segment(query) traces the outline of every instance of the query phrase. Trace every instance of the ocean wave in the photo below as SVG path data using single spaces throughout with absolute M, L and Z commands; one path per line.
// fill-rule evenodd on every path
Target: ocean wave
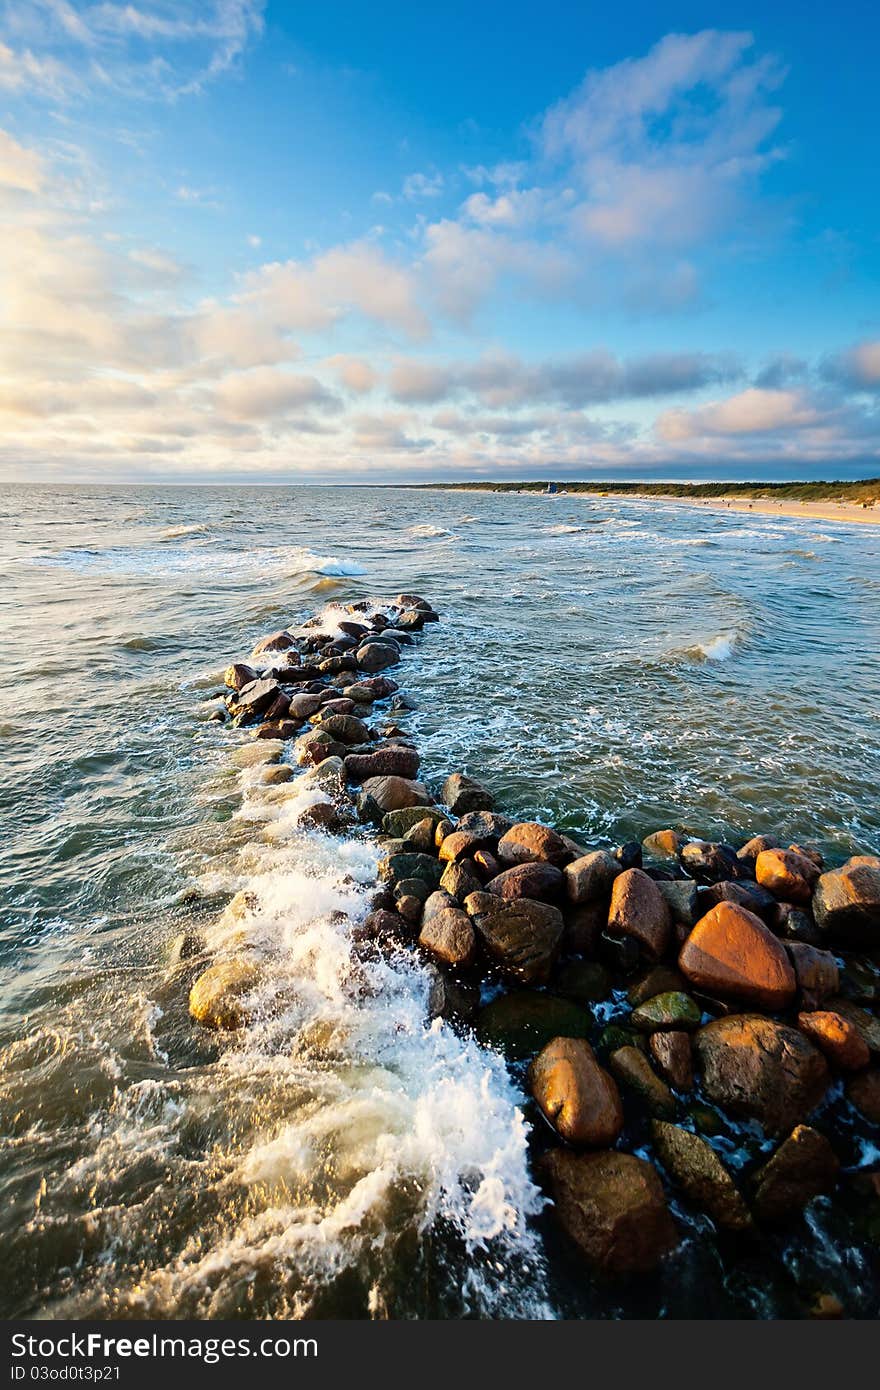
M 716 662 L 723 662 L 729 660 L 734 654 L 742 635 L 736 630 L 726 630 L 703 642 L 696 643 L 685 651 L 700 660 Z
M 417 524 L 407 528 L 407 534 L 420 538 L 427 539 L 439 538 L 456 539 L 451 531 L 446 528 L 441 527 L 428 523 Z
M 190 536 L 198 535 L 209 534 L 211 528 L 207 525 L 203 523 L 195 523 L 181 525 L 170 527 L 162 532 L 162 539 L 167 540 L 184 539 Z

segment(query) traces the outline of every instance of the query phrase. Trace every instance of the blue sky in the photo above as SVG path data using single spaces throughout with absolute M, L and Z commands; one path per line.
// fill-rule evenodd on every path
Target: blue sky
M 846 0 L 833 13 L 788 4 L 630 5 L 483 3 L 267 5 L 258 0 L 142 0 L 141 4 L 15 0 L 0 8 L 0 196 L 3 202 L 0 463 L 2 476 L 78 480 L 380 481 L 489 477 L 842 477 L 880 474 L 880 332 L 876 97 L 880 19 L 870 5 Z

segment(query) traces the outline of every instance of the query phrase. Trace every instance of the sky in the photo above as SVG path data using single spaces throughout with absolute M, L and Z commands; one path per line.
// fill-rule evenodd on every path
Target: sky
M 838 478 L 880 476 L 880 189 L 876 159 L 880 13 L 872 3 L 680 4 L 443 0 L 442 4 L 236 0 L 0 0 L 0 477 L 49 482 L 374 482 L 536 478 Z

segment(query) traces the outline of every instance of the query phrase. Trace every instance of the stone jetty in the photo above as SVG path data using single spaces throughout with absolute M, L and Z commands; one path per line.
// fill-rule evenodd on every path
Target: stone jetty
M 553 1202 L 552 1212 L 594 1276 L 616 1280 L 646 1275 L 673 1252 L 695 1216 L 749 1243 L 798 1218 L 817 1196 L 849 1202 L 867 1184 L 880 1194 L 880 1166 L 862 1162 L 853 1135 L 880 1137 L 880 858 L 864 853 L 830 866 L 811 845 L 781 844 L 762 829 L 741 845 L 695 839 L 678 827 L 651 828 L 641 843 L 584 844 L 553 826 L 507 816 L 473 769 L 424 768 L 406 723 L 414 703 L 397 684 L 410 648 L 439 616 L 419 594 L 399 594 L 392 601 L 350 603 L 324 628 L 320 619 L 262 637 L 248 658 L 227 667 L 225 704 L 211 716 L 250 734 L 234 755 L 239 766 L 260 762 L 267 784 L 305 776 L 318 791 L 308 822 L 316 834 L 361 834 L 375 838 L 381 853 L 378 882 L 350 931 L 354 954 L 413 952 L 422 957 L 431 979 L 429 1011 L 504 1053 L 528 1098 L 536 1176 Z M 189 1012 L 202 1026 L 224 1032 L 245 1026 L 258 965 L 234 939 L 194 979 Z

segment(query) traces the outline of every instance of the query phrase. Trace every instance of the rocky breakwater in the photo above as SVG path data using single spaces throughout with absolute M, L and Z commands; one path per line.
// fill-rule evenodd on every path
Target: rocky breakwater
M 355 950 L 364 959 L 405 951 L 418 953 L 431 977 L 428 1014 L 502 1052 L 530 1099 L 534 1172 L 551 1202 L 551 1216 L 597 1278 L 618 1280 L 652 1273 L 694 1231 L 736 1236 L 737 1249 L 769 1251 L 777 1234 L 819 1196 L 847 1205 L 856 1193 L 880 1212 L 880 1168 L 867 1137 L 880 1120 L 880 858 L 863 854 L 830 868 L 814 849 L 756 835 L 738 848 L 665 829 L 624 845 L 585 845 L 552 826 L 503 815 L 489 789 L 462 770 L 424 781 L 417 748 L 402 726 L 411 704 L 390 675 L 415 634 L 438 615 L 417 595 L 400 595 L 392 604 L 351 604 L 330 634 L 315 624 L 264 638 L 249 662 L 229 666 L 225 718 L 253 727 L 253 740 L 237 751 L 269 783 L 303 778 L 314 791 L 305 813 L 322 832 L 374 835 L 380 847 L 379 880 L 366 911 L 349 925 Z M 234 1030 L 246 1014 L 259 963 L 233 933 L 225 950 L 199 973 L 189 998 L 192 1015 L 206 1026 Z M 797 1290 L 802 1312 L 847 1309 L 820 1288 Z

